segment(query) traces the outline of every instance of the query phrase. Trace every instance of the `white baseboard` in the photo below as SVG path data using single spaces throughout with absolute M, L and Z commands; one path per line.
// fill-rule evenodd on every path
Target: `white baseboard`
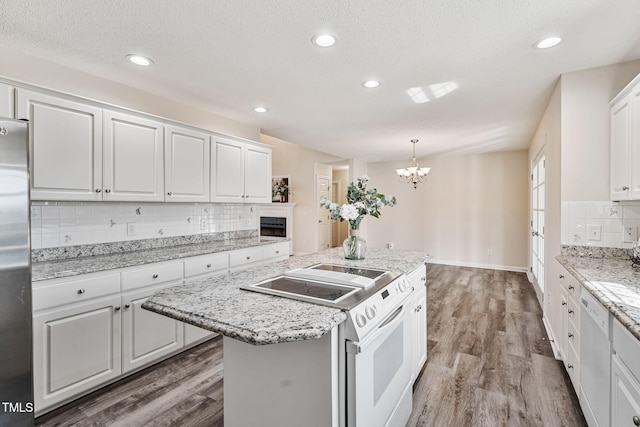
M 555 338 L 546 318 L 547 317 L 543 315 L 542 321 L 544 326 L 551 345 L 554 356 L 556 360 L 562 360 L 562 356 L 556 343 Z
M 490 264 L 475 263 L 437 259 L 433 258 L 428 261 L 428 263 L 433 264 L 440 264 L 456 266 L 477 268 L 499 270 L 503 271 L 522 272 L 526 273 L 529 270 L 525 267 Z

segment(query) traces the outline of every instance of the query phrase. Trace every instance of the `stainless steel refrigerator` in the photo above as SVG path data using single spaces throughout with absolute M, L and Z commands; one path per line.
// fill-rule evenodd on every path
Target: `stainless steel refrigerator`
M 32 332 L 31 272 L 30 239 L 30 212 L 28 158 L 28 122 L 0 118 L 0 427 L 29 426 L 33 425 Z

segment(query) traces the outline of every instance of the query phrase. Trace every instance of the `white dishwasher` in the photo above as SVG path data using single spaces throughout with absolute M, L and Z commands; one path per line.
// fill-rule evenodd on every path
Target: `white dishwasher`
M 579 398 L 588 427 L 609 427 L 609 419 L 610 411 L 609 407 L 610 385 L 611 337 L 610 312 L 596 300 L 586 289 L 582 288 L 580 299 L 582 307 L 582 312 L 580 318 L 580 389 Z

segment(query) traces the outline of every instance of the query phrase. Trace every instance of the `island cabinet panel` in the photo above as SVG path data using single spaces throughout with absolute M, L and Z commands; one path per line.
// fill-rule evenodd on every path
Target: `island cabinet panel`
M 102 200 L 102 150 L 103 146 L 102 123 L 102 110 L 90 105 L 23 89 L 17 89 L 17 118 L 29 120 L 30 165 L 31 175 L 31 199 L 36 200 L 78 200 L 97 201 Z
M 173 319 L 145 310 L 141 307 L 148 297 L 163 287 L 172 286 L 166 285 L 161 287 L 153 287 L 143 290 L 124 294 L 122 298 L 123 320 L 122 368 L 124 373 L 134 370 L 150 363 L 166 355 L 173 353 L 183 347 L 184 343 L 183 335 L 184 331 L 183 323 Z
M 426 266 L 422 265 L 406 275 L 412 290 L 409 302 L 412 316 L 411 324 L 412 328 L 412 352 L 411 359 L 412 381 L 415 381 L 427 359 L 427 299 L 426 276 Z
M 36 415 L 44 409 L 63 402 L 116 378 L 121 375 L 121 337 L 120 295 L 97 299 L 91 302 L 74 304 L 55 310 L 44 311 L 34 315 L 33 321 L 34 329 L 34 400 Z
M 210 136 L 205 133 L 175 126 L 165 126 L 165 179 L 166 201 L 173 202 L 208 202 L 210 195 L 209 183 L 210 179 Z
M 340 388 L 338 348 L 338 327 L 317 339 L 266 345 L 251 345 L 225 336 L 223 340 L 224 352 L 224 425 L 229 427 L 244 426 L 281 427 L 317 426 L 336 427 L 340 426 Z
M 14 88 L 6 83 L 0 83 L 0 117 L 14 118 Z
M 104 201 L 164 201 L 164 166 L 163 125 L 155 121 L 132 115 L 105 110 L 104 115 Z

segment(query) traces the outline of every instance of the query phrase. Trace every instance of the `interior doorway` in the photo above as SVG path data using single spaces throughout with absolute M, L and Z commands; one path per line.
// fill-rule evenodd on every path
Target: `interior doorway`
M 329 211 L 318 203 L 317 206 L 317 217 L 318 225 L 317 230 L 318 234 L 317 239 L 317 250 L 320 251 L 330 248 L 331 238 L 331 224 Z M 323 175 L 316 175 L 316 200 L 320 200 L 323 196 L 331 200 L 331 177 Z

